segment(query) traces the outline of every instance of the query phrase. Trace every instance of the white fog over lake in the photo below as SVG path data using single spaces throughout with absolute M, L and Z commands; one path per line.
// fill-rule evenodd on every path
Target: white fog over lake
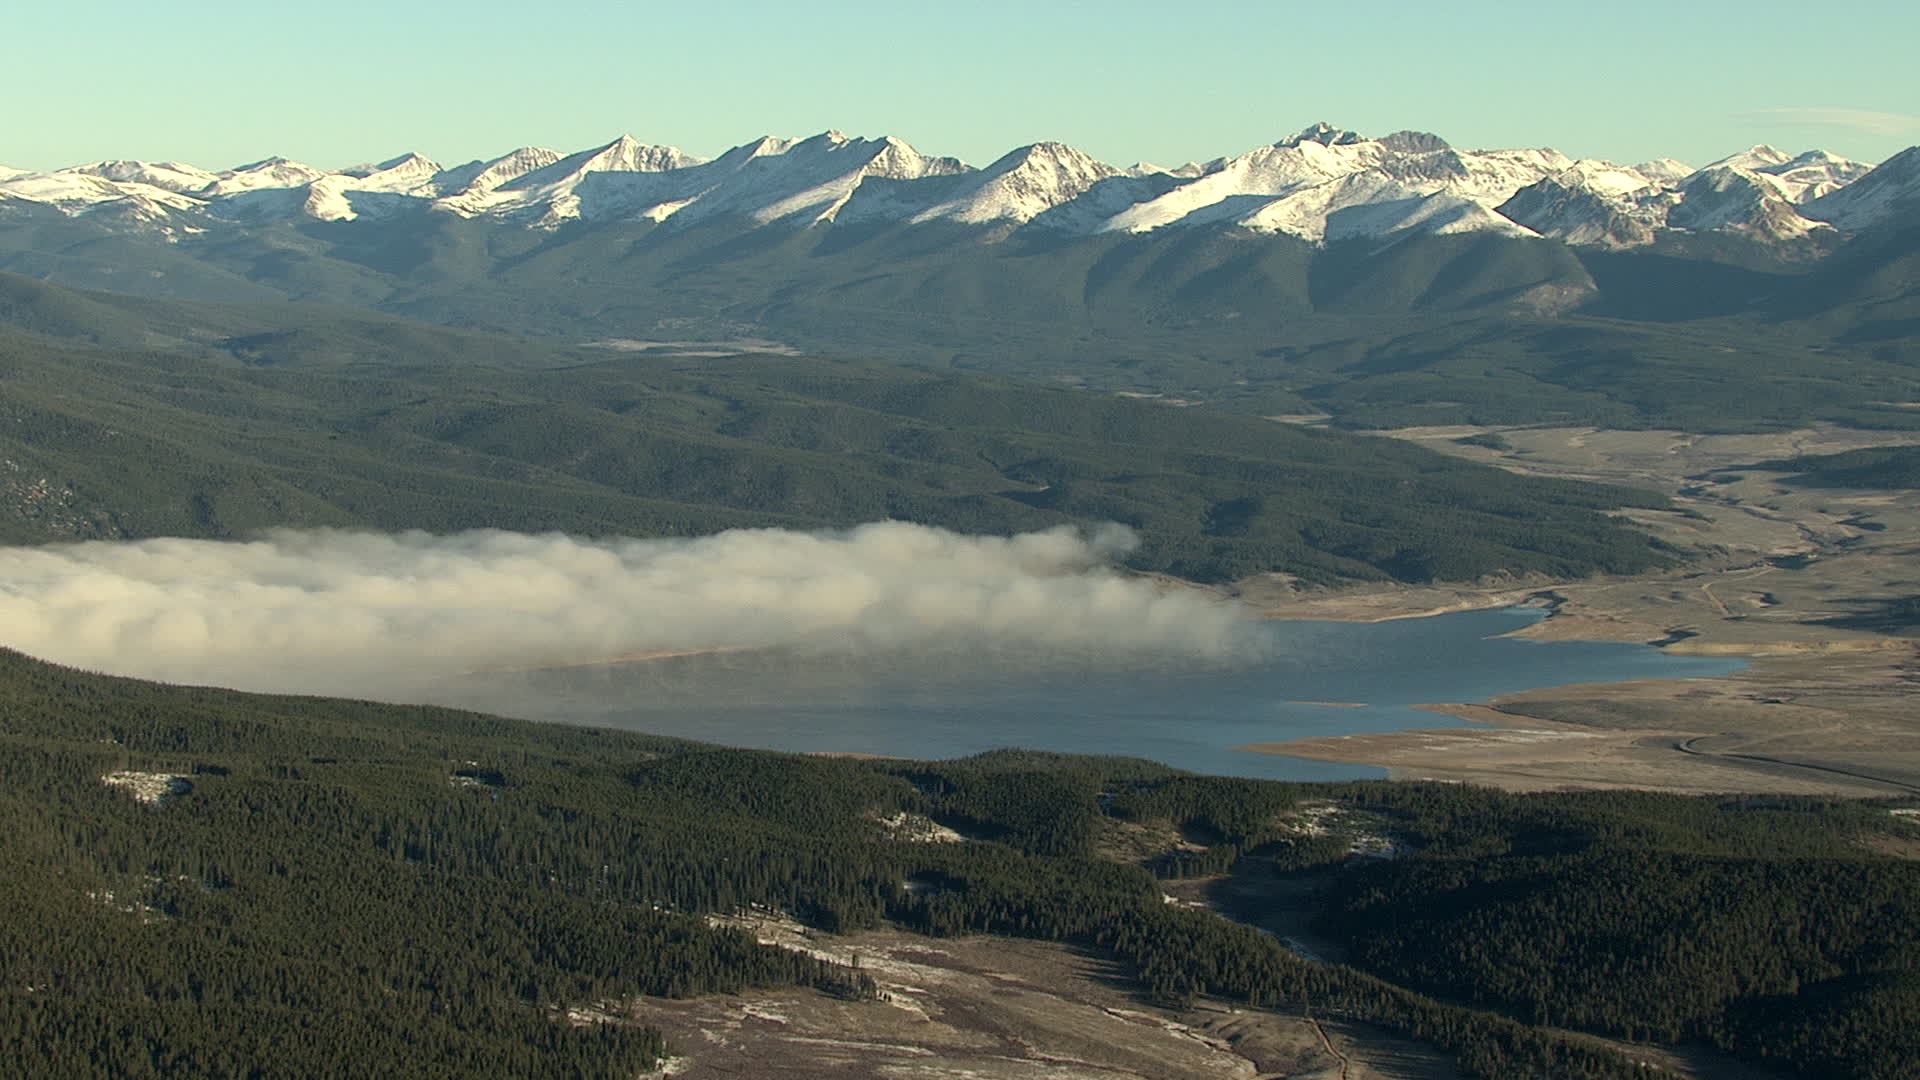
M 1201 772 L 1303 779 L 1379 775 L 1379 771 L 1232 750 L 1234 746 L 1312 736 L 1455 724 L 1412 704 L 1477 701 L 1498 693 L 1572 683 L 1724 673 L 1738 662 L 1666 656 L 1644 645 L 1536 642 L 1499 637 L 1542 613 L 1502 610 L 1371 624 L 1268 622 L 1209 592 L 1166 585 L 1114 569 L 1134 541 L 1120 526 L 993 537 L 886 521 L 841 531 L 740 530 L 692 539 L 597 539 L 487 531 L 454 534 L 275 531 L 248 542 L 171 539 L 0 548 L 0 643 L 57 663 L 171 682 L 453 705 L 543 720 L 614 726 L 741 746 L 938 758 L 1009 747 L 1145 757 Z

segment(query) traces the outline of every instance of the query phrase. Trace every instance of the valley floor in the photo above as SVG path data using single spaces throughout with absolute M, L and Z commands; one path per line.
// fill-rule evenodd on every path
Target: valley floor
M 1703 555 L 1673 572 L 1563 583 L 1513 581 L 1472 588 L 1364 588 L 1319 592 L 1296 591 L 1282 578 L 1242 582 L 1240 596 L 1274 618 L 1386 619 L 1529 602 L 1550 604 L 1553 616 L 1519 633 L 1535 640 L 1649 641 L 1676 653 L 1749 657 L 1749 667 L 1728 676 L 1562 687 L 1505 695 L 1484 703 L 1436 704 L 1431 708 L 1482 726 L 1300 740 L 1246 749 L 1387 767 L 1395 777 L 1468 781 L 1518 790 L 1628 786 L 1680 792 L 1753 791 L 1804 794 L 1887 795 L 1920 793 L 1920 628 L 1891 615 L 1891 605 L 1920 593 L 1920 501 L 1910 492 L 1823 489 L 1788 485 L 1781 474 L 1748 467 L 1765 460 L 1920 440 L 1920 434 L 1818 429 L 1768 435 L 1712 436 L 1584 429 L 1502 430 L 1507 450 L 1462 445 L 1453 440 L 1488 428 L 1402 430 L 1392 435 L 1524 473 L 1630 483 L 1664 490 L 1682 510 L 1634 515 L 1666 539 Z

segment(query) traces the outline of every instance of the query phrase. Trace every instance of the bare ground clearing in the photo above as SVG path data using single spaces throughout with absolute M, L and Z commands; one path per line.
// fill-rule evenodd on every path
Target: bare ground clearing
M 642 1022 L 663 1029 L 679 1057 L 669 1074 L 687 1080 L 715 1077 L 834 1078 L 885 1080 L 1180 1080 L 1187 1078 L 1402 1080 L 1449 1080 L 1458 1075 L 1444 1053 L 1363 1025 L 1320 1023 L 1274 1010 L 1235 1009 L 1211 1003 L 1176 1012 L 1144 1003 L 1135 993 L 1130 974 L 1110 957 L 1051 943 L 983 937 L 935 940 L 892 929 L 841 936 L 818 934 L 779 918 L 759 917 L 741 922 L 763 940 L 861 966 L 882 987 L 881 1001 L 846 1001 L 812 991 L 786 989 L 688 1000 L 645 999 L 602 1008 L 596 1015 Z
M 1435 709 L 1488 726 L 1303 740 L 1248 749 L 1388 767 L 1395 777 L 1469 781 L 1519 790 L 1629 786 L 1686 792 L 1739 791 L 1881 795 L 1920 793 L 1920 627 L 1903 622 L 1890 605 L 1920 594 L 1920 493 L 1793 487 L 1781 473 L 1751 468 L 1759 461 L 1873 445 L 1920 444 L 1920 434 L 1823 428 L 1768 435 L 1711 436 L 1584 429 L 1499 429 L 1508 450 L 1462 445 L 1453 440 L 1491 428 L 1401 430 L 1391 435 L 1523 473 L 1633 484 L 1670 494 L 1680 509 L 1630 515 L 1663 538 L 1698 554 L 1684 567 L 1656 574 L 1571 582 L 1508 580 L 1467 588 L 1368 587 L 1307 593 L 1276 577 L 1242 583 L 1239 595 L 1275 618 L 1386 619 L 1545 600 L 1554 616 L 1519 633 L 1541 640 L 1609 640 L 1659 643 L 1676 653 L 1751 657 L 1749 668 L 1724 678 L 1661 680 L 1542 689 L 1498 697 L 1482 705 L 1436 705 Z

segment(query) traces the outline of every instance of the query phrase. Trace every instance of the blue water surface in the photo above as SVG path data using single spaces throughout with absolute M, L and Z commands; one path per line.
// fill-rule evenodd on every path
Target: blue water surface
M 1382 769 L 1244 751 L 1234 747 L 1307 737 L 1455 726 L 1462 722 L 1414 704 L 1476 702 L 1501 693 L 1576 683 L 1721 675 L 1742 666 L 1739 660 L 1673 656 L 1640 644 L 1537 641 L 1502 636 L 1544 617 L 1535 609 L 1505 609 L 1372 623 L 1278 621 L 1260 628 L 1273 636 L 1273 659 L 1253 667 L 1135 666 L 1122 669 L 1095 663 L 1026 667 L 1017 663 L 955 663 L 934 659 L 872 663 L 816 661 L 767 669 L 756 659 L 699 656 L 642 665 L 523 674 L 515 687 L 492 686 L 485 692 L 519 703 L 505 710 L 537 719 L 605 725 L 738 746 L 804 752 L 849 752 L 931 759 L 959 757 L 1005 747 L 1146 758 L 1196 772 L 1275 779 L 1320 780 L 1385 776 Z

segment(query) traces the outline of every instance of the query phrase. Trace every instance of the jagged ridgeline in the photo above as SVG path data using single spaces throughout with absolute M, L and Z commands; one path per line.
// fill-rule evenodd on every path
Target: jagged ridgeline
M 1920 196 L 1920 147 L 1875 164 L 1756 146 L 1703 166 L 1576 160 L 1551 149 L 1469 150 L 1411 131 L 1375 138 L 1321 124 L 1241 154 L 1178 167 L 1113 167 L 1057 143 L 1022 147 L 979 169 L 885 138 L 757 139 L 709 160 L 627 138 L 571 154 L 532 147 L 450 168 L 414 154 L 335 172 L 274 158 L 215 173 L 173 162 L 95 162 L 43 174 L 0 169 L 0 268 L 49 281 L 137 294 L 224 301 L 300 300 L 369 308 L 439 323 L 577 340 L 776 340 L 811 352 L 1080 381 L 1101 389 L 1164 394 L 1263 414 L 1328 413 L 1347 426 L 1548 423 L 1727 431 L 1775 429 L 1821 419 L 1870 427 L 1912 427 L 1920 394 L 1913 276 Z M 294 338 L 241 343 L 260 359 L 284 353 Z
M 932 934 L 988 933 L 1065 941 L 1112 957 L 1147 999 L 1177 1008 L 1199 997 L 1377 1024 L 1442 1048 L 1468 1076 L 1645 1077 L 1634 1056 L 1544 1023 L 1659 1040 L 1696 1039 L 1807 1077 L 1911 1077 L 1920 866 L 1871 851 L 1915 842 L 1911 820 L 1885 804 L 1685 798 L 1627 793 L 1519 796 L 1442 785 L 1304 785 L 1188 776 L 1147 762 L 1002 751 L 955 762 L 864 762 L 726 749 L 638 734 L 525 723 L 445 710 L 171 687 L 77 672 L 0 651 L 0 887 L 9 917 L 0 921 L 0 1075 L 28 1077 L 186 1075 L 637 1075 L 668 1050 L 657 1033 L 614 1020 L 632 998 L 798 986 L 858 1003 L 876 990 L 868 975 L 767 946 L 703 918 L 757 904 L 836 932 L 888 923 Z M 1326 926 L 1368 970 L 1312 963 L 1245 925 L 1163 902 L 1153 874 L 1319 875 Z M 918 843 L 889 826 L 902 812 L 963 830 L 967 843 Z M 1392 860 L 1347 858 L 1384 845 Z
M 332 526 L 445 531 L 479 527 L 601 535 L 687 536 L 739 526 L 831 527 L 892 518 L 987 534 L 1117 520 L 1141 536 L 1131 566 L 1212 581 L 1282 570 L 1319 583 L 1344 579 L 1467 580 L 1493 574 L 1570 576 L 1640 570 L 1666 562 L 1669 552 L 1609 512 L 1667 506 L 1663 497 L 1634 489 L 1520 478 L 1390 440 L 1280 424 L 1263 418 L 955 373 L 790 356 L 663 357 L 604 349 L 574 349 L 336 309 L 200 305 L 81 292 L 0 276 L 0 318 L 36 333 L 0 334 L 0 540 L 22 543 L 93 537 L 238 537 L 268 526 Z

